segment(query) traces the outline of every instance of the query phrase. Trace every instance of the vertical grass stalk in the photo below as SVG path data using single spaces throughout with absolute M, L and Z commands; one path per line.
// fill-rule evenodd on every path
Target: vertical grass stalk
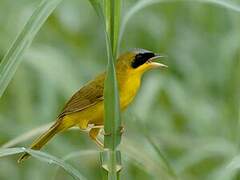
M 121 139 L 121 133 L 120 135 L 121 125 L 119 99 L 118 90 L 118 86 L 115 68 L 114 64 L 116 60 L 117 55 L 118 43 L 119 30 L 121 5 L 120 0 L 105 0 L 104 3 L 105 25 L 106 31 L 106 37 L 108 60 L 107 71 L 106 75 L 104 93 L 104 100 L 105 114 L 104 129 L 105 133 L 104 144 L 105 151 L 101 153 L 101 159 L 103 170 L 103 179 L 114 180 L 119 179 L 119 173 L 121 169 L 121 155 L 117 148 L 120 143 Z

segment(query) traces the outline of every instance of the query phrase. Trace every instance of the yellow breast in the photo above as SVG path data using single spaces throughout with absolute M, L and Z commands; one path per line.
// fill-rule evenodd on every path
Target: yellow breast
M 69 118 L 68 122 L 73 121 L 82 129 L 86 129 L 89 123 L 90 124 L 95 124 L 99 125 L 103 124 L 104 108 L 104 102 L 102 101 L 82 111 L 77 112 L 69 115 L 64 118 Z M 140 77 L 136 76 L 130 76 L 130 78 L 120 78 L 118 79 L 119 85 L 120 105 L 121 111 L 125 109 L 132 101 L 136 95 L 140 85 Z
M 121 110 L 125 109 L 132 101 L 134 98 L 135 97 L 140 85 L 140 77 L 136 76 L 130 76 L 130 78 L 124 79 L 124 83 L 120 78 L 119 82 L 120 86 L 119 84 L 120 103 Z

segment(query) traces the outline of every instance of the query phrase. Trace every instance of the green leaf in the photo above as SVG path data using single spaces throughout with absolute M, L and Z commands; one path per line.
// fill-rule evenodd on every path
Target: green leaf
M 35 36 L 44 23 L 48 17 L 53 11 L 61 1 L 62 0 L 43 0 L 36 9 L 33 14 L 27 22 L 23 29 L 17 37 L 13 44 L 11 46 L 7 53 L 5 55 L 0 64 L 0 97 L 1 97 L 15 73 L 20 63 L 21 63 L 22 57 L 31 44 Z
M 30 149 L 22 148 L 1 148 L 0 151 L 0 157 L 2 157 L 17 154 L 25 152 L 29 153 L 32 156 L 40 160 L 48 163 L 49 164 L 54 164 L 59 166 L 60 167 L 61 167 L 73 177 L 74 179 L 79 180 L 86 180 L 86 178 L 77 171 L 79 170 L 77 170 L 70 165 L 64 162 L 64 161 L 57 158 L 53 156 L 43 152 Z

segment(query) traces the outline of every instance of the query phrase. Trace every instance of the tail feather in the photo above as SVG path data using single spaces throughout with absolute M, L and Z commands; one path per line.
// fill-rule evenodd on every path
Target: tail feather
M 61 124 L 63 124 L 61 120 L 59 120 L 54 124 L 44 133 L 39 137 L 31 144 L 30 148 L 34 150 L 40 150 L 54 135 L 63 130 L 63 125 Z M 29 158 L 31 154 L 25 153 L 18 159 L 18 163 L 20 163 L 25 160 Z

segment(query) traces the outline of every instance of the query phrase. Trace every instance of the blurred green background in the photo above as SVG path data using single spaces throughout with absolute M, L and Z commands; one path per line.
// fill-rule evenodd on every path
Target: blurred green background
M 179 179 L 186 180 L 211 180 L 240 179 L 238 171 L 240 164 L 239 148 L 240 142 L 239 122 L 240 118 L 240 14 L 216 5 L 193 1 L 185 2 L 171 2 L 166 2 L 153 5 L 139 11 L 128 23 L 121 45 L 120 52 L 124 52 L 133 48 L 143 48 L 168 55 L 164 62 L 169 66 L 168 70 L 161 71 L 155 70 L 145 74 L 140 92 L 128 110 L 122 114 L 126 132 L 123 136 L 121 147 L 123 159 L 122 179 L 152 180 L 163 180 L 172 179 L 162 154 Z M 67 99 L 85 83 L 104 69 L 107 62 L 103 29 L 95 13 L 87 0 L 69 0 L 60 4 L 41 29 L 31 47 L 27 52 L 21 65 L 0 101 L 0 146 L 24 133 L 55 120 Z M 75 130 L 70 130 L 55 137 L 43 150 L 60 158 L 72 155 L 67 161 L 71 164 L 90 180 L 101 179 L 98 149 L 85 133 Z M 0 0 L 0 59 L 1 59 L 26 21 L 40 1 L 28 0 Z M 0 158 L 0 180 L 33 180 L 73 179 L 65 171 L 44 163 L 33 158 L 20 165 L 16 163 L 18 155 Z M 123 16 L 137 1 L 135 0 L 125 0 L 123 4 Z M 33 137 L 14 146 L 22 147 L 30 144 Z

